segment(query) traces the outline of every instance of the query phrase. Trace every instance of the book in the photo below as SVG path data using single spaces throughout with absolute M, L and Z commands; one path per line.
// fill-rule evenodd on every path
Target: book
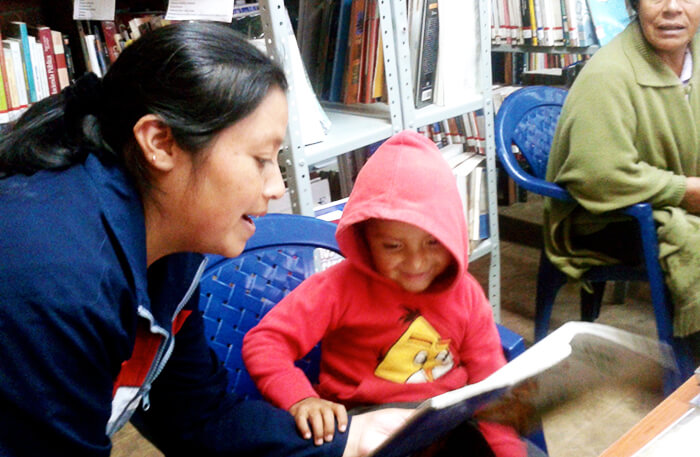
M 647 389 L 659 385 L 665 370 L 677 370 L 672 349 L 665 343 L 610 326 L 587 322 L 567 322 L 498 370 L 483 380 L 431 398 L 421 403 L 402 426 L 389 437 L 370 456 L 375 457 L 396 457 L 409 455 L 427 447 L 468 418 L 513 426 L 520 434 L 525 435 L 539 427 L 542 416 L 579 396 L 605 386 L 616 385 L 632 385 Z
M 439 37 L 438 0 L 424 0 L 424 8 L 422 13 L 422 17 L 419 42 L 417 51 L 416 72 L 414 76 L 414 103 L 416 108 L 420 108 L 428 105 L 433 102 L 433 97 L 438 55 Z
M 1 45 L 0 47 L 0 124 L 5 124 L 10 122 L 10 112 L 12 108 L 10 98 L 9 84 L 8 77 L 4 62 L 4 53 Z M 2 38 L 2 34 L 0 30 L 0 41 Z
M 52 42 L 56 64 L 56 72 L 59 85 L 59 91 L 66 87 L 70 84 L 70 80 L 68 70 L 62 35 L 60 31 L 51 30 Z
M 343 78 L 346 62 L 347 45 L 349 29 L 352 0 L 340 0 L 337 24 L 337 33 L 334 44 L 334 56 L 332 64 L 328 101 L 335 102 L 341 102 L 342 98 Z
M 379 16 L 377 0 L 368 0 L 366 4 L 365 15 L 363 45 L 364 46 L 360 93 L 360 101 L 365 104 L 373 102 L 375 72 L 376 70 L 376 60 L 379 37 Z
M 105 46 L 109 59 L 110 64 L 115 62 L 121 51 L 121 46 L 118 44 L 121 38 L 118 32 L 115 22 L 111 20 L 104 20 L 100 22 L 102 30 Z
M 362 61 L 364 18 L 366 0 L 354 0 L 351 5 L 350 20 L 348 31 L 345 72 L 344 74 L 343 93 L 342 99 L 344 104 L 351 104 L 358 103 L 360 99 L 360 80 L 362 73 Z
M 28 99 L 30 103 L 36 102 L 38 99 L 34 73 L 34 69 L 32 61 L 32 50 L 29 41 L 29 36 L 26 23 L 19 21 L 13 21 L 8 24 L 6 36 L 10 38 L 14 38 L 18 40 L 20 47 L 22 67 L 23 76 L 28 95 Z
M 66 34 L 62 34 L 63 43 L 63 47 L 65 55 L 66 61 L 66 66 L 69 78 L 70 83 L 74 82 L 77 74 L 73 57 L 73 52 L 71 46 L 70 37 Z
M 4 51 L 6 59 L 10 59 L 9 65 L 6 60 L 8 70 L 9 72 L 11 67 L 14 74 L 14 78 L 10 78 L 10 81 L 14 81 L 16 90 L 17 109 L 22 110 L 27 108 L 29 104 L 29 97 L 27 87 L 26 73 L 23 68 L 24 66 L 23 60 L 21 54 L 20 44 L 18 40 L 10 38 L 3 40 Z
M 57 62 L 54 47 L 51 28 L 41 25 L 36 26 L 29 26 L 28 31 L 41 45 L 49 95 L 57 94 L 61 90 L 57 70 Z
M 49 91 L 46 68 L 44 61 L 43 47 L 40 42 L 37 41 L 35 37 L 30 35 L 28 38 L 30 46 L 33 70 L 35 81 L 35 86 L 37 90 L 37 99 L 40 100 L 50 95 Z

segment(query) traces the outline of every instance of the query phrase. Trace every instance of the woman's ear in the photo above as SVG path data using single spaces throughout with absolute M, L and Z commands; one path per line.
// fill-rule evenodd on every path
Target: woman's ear
M 159 171 L 169 171 L 175 166 L 176 156 L 178 151 L 170 127 L 165 124 L 158 116 L 151 114 L 147 114 L 140 118 L 133 127 L 133 132 L 136 140 L 139 145 L 146 162 L 151 167 Z

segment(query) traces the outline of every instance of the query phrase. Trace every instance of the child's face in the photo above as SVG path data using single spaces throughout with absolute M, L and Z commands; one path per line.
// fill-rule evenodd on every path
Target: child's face
M 365 230 L 365 234 L 376 272 L 392 280 L 408 292 L 419 293 L 429 288 L 435 278 L 445 271 L 452 261 L 452 256 L 444 246 L 430 234 L 412 225 L 402 222 L 378 219 L 368 220 Z

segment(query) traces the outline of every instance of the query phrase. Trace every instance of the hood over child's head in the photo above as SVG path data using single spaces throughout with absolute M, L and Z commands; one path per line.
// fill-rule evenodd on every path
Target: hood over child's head
M 454 283 L 454 278 L 465 274 L 468 263 L 468 238 L 465 214 L 454 176 L 451 169 L 433 142 L 421 134 L 408 130 L 399 133 L 385 141 L 367 161 L 358 175 L 340 221 L 336 237 L 343 254 L 357 267 L 368 273 L 387 278 L 378 272 L 367 242 L 366 233 L 369 220 L 393 221 L 407 224 L 424 232 L 429 237 L 424 239 L 427 244 L 433 237 L 452 257 L 450 264 L 455 266 L 447 271 L 454 272 L 445 284 L 445 288 Z M 390 229 L 385 225 L 382 230 L 383 235 Z

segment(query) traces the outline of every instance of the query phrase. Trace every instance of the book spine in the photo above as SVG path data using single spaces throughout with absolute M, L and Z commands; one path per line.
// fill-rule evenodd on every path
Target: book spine
M 92 34 L 95 38 L 94 42 L 96 53 L 96 55 L 100 69 L 101 75 L 104 75 L 108 69 L 110 60 L 102 34 L 102 31 L 99 23 L 94 22 L 90 24 L 91 26 Z
M 76 27 L 78 34 L 83 61 L 85 69 L 85 72 L 94 72 L 94 69 L 92 67 L 91 61 L 86 40 L 86 36 L 88 32 L 83 25 L 83 21 L 78 20 L 75 21 Z M 77 75 L 74 73 L 74 77 Z
M 531 38 L 531 45 L 538 45 L 539 43 L 537 32 L 538 28 L 537 23 L 535 5 L 534 0 L 521 0 L 523 1 L 527 1 L 530 18 Z
M 15 80 L 18 96 L 18 108 L 21 109 L 27 108 L 29 103 L 26 76 L 24 69 L 24 64 L 21 53 L 20 45 L 17 40 L 9 40 L 9 48 L 11 53 L 12 65 L 14 69 Z
M 20 104 L 19 89 L 16 80 L 16 73 L 9 43 L 3 41 L 2 45 L 4 57 L 4 67 L 6 71 L 8 87 L 7 95 L 8 107 L 10 111 L 10 121 L 14 120 L 19 116 Z
M 346 64 L 346 56 L 349 28 L 351 13 L 352 0 L 341 0 L 338 21 L 337 35 L 335 43 L 334 56 L 332 67 L 329 95 L 328 99 L 332 102 L 341 102 L 343 84 L 343 76 Z
M 51 31 L 52 42 L 56 64 L 56 72 L 59 85 L 59 91 L 68 86 L 70 82 L 68 71 L 62 36 L 61 32 L 52 30 Z
M 73 52 L 70 43 L 70 37 L 66 34 L 62 34 L 63 46 L 64 53 L 66 61 L 66 66 L 69 78 L 70 83 L 74 82 L 76 78 L 76 70 L 74 61 L 73 56 Z
M 365 48 L 363 68 L 363 72 L 361 92 L 361 102 L 366 104 L 373 102 L 373 91 L 374 73 L 376 69 L 376 60 L 379 31 L 379 26 L 378 5 L 377 0 L 369 0 L 367 3 L 365 18 L 365 35 L 364 44 Z
M 360 76 L 362 72 L 362 50 L 364 19 L 365 0 L 353 0 L 352 5 L 348 36 L 346 56 L 347 60 L 344 79 L 343 99 L 343 103 L 348 104 L 359 103 L 360 87 Z
M 114 63 L 119 55 L 121 49 L 118 43 L 118 33 L 116 25 L 114 21 L 109 20 L 105 20 L 101 22 L 102 31 L 104 38 L 105 45 L 108 55 L 110 63 Z
M 102 73 L 97 54 L 97 49 L 95 43 L 95 35 L 89 34 L 84 37 L 90 65 L 91 71 L 97 75 L 98 77 L 102 77 Z
M 52 95 L 57 94 L 60 90 L 60 84 L 58 79 L 57 64 L 53 43 L 52 32 L 48 27 L 37 27 L 37 37 L 41 44 L 44 58 L 49 94 Z
M 23 76 L 28 93 L 28 99 L 30 103 L 36 102 L 38 100 L 34 72 L 31 55 L 31 51 L 26 23 L 18 21 L 12 21 L 10 25 L 11 36 L 18 39 L 20 43 L 20 48 L 22 63 Z
M 43 47 L 32 35 L 29 39 L 35 83 L 37 90 L 37 100 L 40 100 L 50 95 L 49 92 L 46 70 L 44 62 Z
M 11 109 L 10 95 L 10 91 L 7 71 L 5 65 L 5 61 L 3 48 L 0 44 L 0 77 L 3 80 L 0 84 L 0 123 L 6 123 L 10 121 L 9 113 Z M 2 32 L 0 29 L 0 43 L 2 40 Z
M 424 10 L 420 43 L 418 51 L 417 72 L 415 79 L 414 98 L 415 107 L 420 108 L 433 103 L 435 76 L 437 64 L 439 37 L 438 0 L 426 0 Z

